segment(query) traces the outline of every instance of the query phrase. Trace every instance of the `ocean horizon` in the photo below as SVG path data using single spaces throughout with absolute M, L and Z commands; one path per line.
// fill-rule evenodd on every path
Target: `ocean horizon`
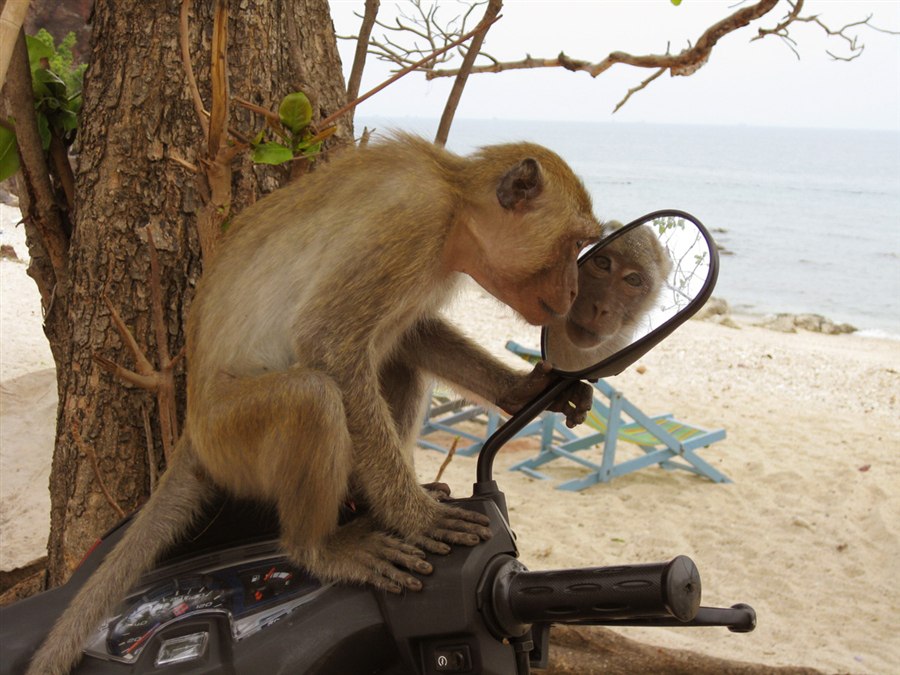
M 673 125 L 605 122 L 565 122 L 456 119 L 446 147 L 463 155 L 482 145 L 522 140 L 537 142 L 558 152 L 579 173 L 592 196 L 597 217 L 627 222 L 657 209 L 675 208 L 694 214 L 713 234 L 721 250 L 721 269 L 714 296 L 724 298 L 736 313 L 758 315 L 814 313 L 856 327 L 861 335 L 900 338 L 900 132 L 887 130 L 807 129 L 780 127 Z M 358 115 L 355 122 L 358 134 L 364 126 L 377 131 L 405 130 L 433 137 L 438 120 L 411 118 L 387 119 Z

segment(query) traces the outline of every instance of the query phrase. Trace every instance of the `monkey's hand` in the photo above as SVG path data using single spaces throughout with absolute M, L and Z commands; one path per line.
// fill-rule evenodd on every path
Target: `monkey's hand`
M 541 360 L 530 373 L 521 375 L 496 403 L 502 409 L 508 413 L 513 414 L 517 412 L 551 383 L 551 364 Z M 592 388 L 584 382 L 574 380 L 547 409 L 565 414 L 567 427 L 571 428 L 584 422 L 593 402 Z
M 567 388 L 563 390 L 558 399 L 546 408 L 553 412 L 563 413 L 566 418 L 566 426 L 571 428 L 584 422 L 593 404 L 593 389 L 588 383 L 576 380 L 571 382 Z

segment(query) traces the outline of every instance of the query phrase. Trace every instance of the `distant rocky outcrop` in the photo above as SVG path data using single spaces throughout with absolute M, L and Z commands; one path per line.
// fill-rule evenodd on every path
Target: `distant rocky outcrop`
M 773 316 L 767 317 L 754 325 L 777 331 L 789 333 L 795 333 L 798 329 L 826 334 L 844 334 L 856 332 L 857 328 L 847 323 L 836 323 L 819 314 L 798 314 L 780 313 Z
M 711 322 L 731 328 L 739 329 L 741 327 L 732 319 L 730 308 L 726 300 L 722 298 L 711 297 L 692 318 Z
M 806 313 L 802 314 L 780 313 L 775 315 L 771 315 L 749 324 L 755 326 L 786 333 L 795 333 L 799 330 L 829 334 L 844 334 L 856 332 L 857 328 L 847 323 L 837 323 L 819 314 Z M 695 314 L 694 318 L 733 328 L 741 328 L 731 315 L 731 310 L 726 300 L 713 297 Z

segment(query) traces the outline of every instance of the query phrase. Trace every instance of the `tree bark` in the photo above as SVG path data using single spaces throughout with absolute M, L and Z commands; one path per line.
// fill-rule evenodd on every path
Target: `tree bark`
M 134 369 L 134 359 L 113 323 L 104 295 L 118 312 L 143 352 L 156 364 L 157 347 L 152 319 L 148 231 L 157 249 L 169 353 L 177 355 L 184 345 L 184 323 L 202 267 L 195 220 L 207 194 L 205 180 L 171 158 L 199 166 L 206 144 L 188 91 L 179 48 L 179 0 L 96 0 L 91 47 L 80 130 L 74 229 L 69 259 L 68 334 L 56 340 L 60 402 L 56 445 L 51 478 L 51 531 L 48 548 L 51 585 L 66 579 L 96 537 L 119 518 L 110 500 L 130 512 L 148 495 L 153 470 L 162 468 L 160 433 L 156 424 L 145 425 L 145 418 L 158 419 L 154 394 L 128 386 L 98 365 L 97 356 Z M 313 100 L 319 120 L 343 104 L 344 86 L 327 0 L 229 0 L 228 43 L 230 93 L 272 109 L 286 93 L 302 88 Z M 287 179 L 287 169 L 251 165 L 245 152 L 234 162 L 231 213 L 235 213 Z M 191 14 L 190 35 L 192 64 L 203 100 L 209 106 L 209 71 L 213 0 L 195 0 Z M 263 126 L 262 119 L 232 105 L 229 126 L 251 137 Z M 343 120 L 334 143 L 352 138 L 352 123 Z M 177 372 L 178 412 L 183 413 L 183 372 Z M 95 470 L 88 454 L 96 456 Z

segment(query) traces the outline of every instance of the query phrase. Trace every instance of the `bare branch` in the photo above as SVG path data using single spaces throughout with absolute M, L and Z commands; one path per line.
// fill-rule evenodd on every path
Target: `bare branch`
M 92 446 L 84 442 L 81 437 L 77 424 L 73 422 L 71 431 L 73 439 L 78 447 L 90 460 L 96 480 L 100 489 L 110 506 L 114 509 L 120 518 L 124 518 L 126 514 L 113 497 L 107 488 L 105 482 L 101 476 L 98 458 Z
M 204 108 L 192 67 L 189 45 L 189 15 L 191 7 L 191 0 L 182 0 L 180 11 L 180 28 L 179 35 L 182 63 L 190 95 L 198 121 L 202 128 L 204 137 L 208 137 L 208 129 L 207 112 Z
M 208 137 L 208 158 L 216 158 L 225 139 L 228 115 L 228 107 L 229 91 L 227 71 L 227 27 L 228 13 L 226 0 L 217 0 L 214 13 L 211 52 L 211 83 L 212 101 L 210 111 L 210 121 Z
M 633 94 L 643 89 L 664 73 L 666 69 L 662 68 L 646 79 L 639 85 L 628 90 L 626 95 L 616 106 L 613 111 L 613 114 L 619 110 L 620 108 L 624 106 Z
M 121 336 L 125 342 L 137 364 L 137 371 L 141 376 L 148 377 L 155 373 L 155 369 L 137 343 L 135 338 L 122 319 L 116 308 L 104 292 L 103 300 L 110 312 L 113 322 Z M 103 359 L 103 357 L 95 357 L 103 360 L 102 364 L 111 363 L 108 359 Z M 145 388 L 151 388 L 132 380 L 128 380 Z
M 15 131 L 22 178 L 21 184 L 28 193 L 28 212 L 23 215 L 34 225 L 51 265 L 55 279 L 37 279 L 43 298 L 55 295 L 56 289 L 66 289 L 68 251 L 69 247 L 69 224 L 57 202 L 54 189 L 50 179 L 50 170 L 46 161 L 34 111 L 34 102 L 31 77 L 24 32 L 20 30 L 15 43 L 7 75 L 7 81 L 3 90 L 10 112 L 16 119 Z
M 706 63 L 712 50 L 722 37 L 745 26 L 764 15 L 773 9 L 779 0 L 761 0 L 755 4 L 742 8 L 706 29 L 694 44 L 674 55 L 667 52 L 663 54 L 635 55 L 619 51 L 612 52 L 600 62 L 595 63 L 573 59 L 562 54 L 556 59 L 536 59 L 537 67 L 562 67 L 572 71 L 583 71 L 595 78 L 613 66 L 620 63 L 642 68 L 662 68 L 669 71 L 672 76 L 690 76 Z M 493 64 L 485 66 L 476 66 L 472 68 L 471 73 L 494 72 L 509 69 L 508 64 Z M 432 77 L 456 76 L 460 70 L 451 70 L 433 71 Z M 525 62 L 521 61 L 511 65 L 521 68 Z
M 175 391 L 174 370 L 185 354 L 183 349 L 174 359 L 170 357 L 162 296 L 160 271 L 156 247 L 151 230 L 146 228 L 150 266 L 150 281 L 151 313 L 158 354 L 159 368 L 154 367 L 105 293 L 103 299 L 111 315 L 113 322 L 132 354 L 137 364 L 137 372 L 128 369 L 103 356 L 95 354 L 92 359 L 102 368 L 122 380 L 156 395 L 163 450 L 167 461 L 178 435 L 178 424 Z
M 479 24 L 476 28 L 462 36 L 457 40 L 417 62 L 399 71 L 395 75 L 356 99 L 352 101 L 333 113 L 319 124 L 320 128 L 325 128 L 334 123 L 338 118 L 399 79 L 420 67 L 425 63 L 468 40 L 489 28 L 499 17 L 486 24 Z
M 367 57 L 369 40 L 380 6 L 380 0 L 365 0 L 365 11 L 359 34 L 352 68 L 347 87 L 347 101 L 351 101 L 357 98 Z
M 144 428 L 150 483 L 150 489 L 151 493 L 156 489 L 158 478 L 158 471 L 154 447 L 151 422 L 148 409 L 145 405 L 141 405 L 141 411 Z
M 456 436 L 453 441 L 447 455 L 441 465 L 433 482 L 437 483 L 440 482 L 442 475 L 453 459 L 457 449 L 460 440 L 460 436 Z
M 480 51 L 489 27 L 499 18 L 499 13 L 502 8 L 502 0 L 490 0 L 479 26 L 485 26 L 484 30 L 475 35 L 464 58 L 458 74 L 450 93 L 436 134 L 435 143 L 442 146 L 446 144 L 451 126 L 469 74 Z
M 27 15 L 29 0 L 7 0 L 0 8 L 0 43 L 0 89 L 6 81 L 6 75 L 12 56 L 17 37 Z
M 789 34 L 789 28 L 796 23 L 810 23 L 819 26 L 829 37 L 838 38 L 844 41 L 849 52 L 847 56 L 840 56 L 830 50 L 826 50 L 826 54 L 834 60 L 845 61 L 851 61 L 862 55 L 865 45 L 859 42 L 859 35 L 851 35 L 846 31 L 863 26 L 878 32 L 897 36 L 900 32 L 880 28 L 870 23 L 873 17 L 871 14 L 862 20 L 851 22 L 837 29 L 833 29 L 823 22 L 819 15 L 800 16 L 805 0 L 797 0 L 789 3 L 791 10 L 776 26 L 770 29 L 759 29 L 758 34 L 750 41 L 755 41 L 773 35 L 779 37 L 792 51 L 799 59 L 800 55 L 796 47 L 796 42 Z
M 431 3 L 427 11 L 423 8 L 421 0 L 412 0 L 406 5 L 412 7 L 414 11 L 408 12 L 401 8 L 392 24 L 379 21 L 374 24 L 385 31 L 380 39 L 368 39 L 369 53 L 380 59 L 394 64 L 400 67 L 406 67 L 428 54 L 436 52 L 442 47 L 456 40 L 466 32 L 469 19 L 475 10 L 487 2 L 467 3 L 466 11 L 443 24 L 438 20 L 439 3 Z M 427 73 L 440 63 L 446 63 L 457 55 L 449 51 L 417 68 Z M 418 38 L 425 44 L 414 41 L 411 46 L 398 43 L 388 36 L 393 33 Z M 469 49 L 460 43 L 456 52 L 464 57 Z

